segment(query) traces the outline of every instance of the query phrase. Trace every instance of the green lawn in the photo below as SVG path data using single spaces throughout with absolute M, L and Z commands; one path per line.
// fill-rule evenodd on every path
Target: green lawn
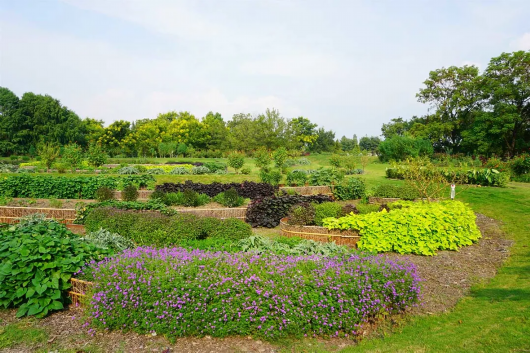
M 474 210 L 490 217 L 502 220 L 508 237 L 515 241 L 509 258 L 496 277 L 488 283 L 475 285 L 470 294 L 459 302 L 452 312 L 434 316 L 413 318 L 394 332 L 381 332 L 381 338 L 363 341 L 359 346 L 346 348 L 343 352 L 528 352 L 530 348 L 530 184 L 512 183 L 508 188 L 475 188 L 467 190 L 462 196 L 463 200 L 470 203 Z

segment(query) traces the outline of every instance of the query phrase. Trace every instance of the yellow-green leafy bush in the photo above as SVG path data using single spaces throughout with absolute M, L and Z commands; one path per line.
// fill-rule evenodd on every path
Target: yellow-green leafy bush
M 426 255 L 435 255 L 438 250 L 456 250 L 460 247 L 470 245 L 482 237 L 475 222 L 476 217 L 474 213 L 466 204 L 456 201 L 445 201 L 437 203 L 417 203 L 409 201 L 398 201 L 390 205 L 392 210 L 388 212 L 384 210 L 380 212 L 361 215 L 350 215 L 339 218 L 327 218 L 323 220 L 323 225 L 329 229 L 356 230 L 360 232 L 361 239 L 358 244 L 360 250 L 375 252 L 386 252 L 393 251 L 404 254 L 412 253 Z

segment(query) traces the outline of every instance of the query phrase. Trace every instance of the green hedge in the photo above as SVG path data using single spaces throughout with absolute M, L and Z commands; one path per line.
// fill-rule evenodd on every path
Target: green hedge
M 478 240 L 482 236 L 475 223 L 476 215 L 466 204 L 456 201 L 445 201 L 437 203 L 426 203 L 406 201 L 398 201 L 390 205 L 392 210 L 388 212 L 384 211 L 360 215 L 351 215 L 340 218 L 325 218 L 322 224 L 329 229 L 355 230 L 360 232 L 361 238 L 358 244 L 360 250 L 375 252 L 386 252 L 393 251 L 404 254 L 412 253 L 426 255 L 435 255 L 438 250 L 456 250 L 460 247 L 470 245 Z
M 73 177 L 55 176 L 35 175 L 25 174 L 23 175 L 15 175 L 0 177 L 0 195 L 15 197 L 24 197 L 47 198 L 53 197 L 65 199 L 94 199 L 97 189 L 101 187 L 107 187 L 114 190 L 121 189 L 128 185 L 134 185 L 138 187 L 154 188 L 155 178 L 151 175 L 107 176 L 79 176 Z
M 495 169 L 483 168 L 485 169 L 456 170 L 457 179 L 467 179 L 467 184 L 487 186 L 492 186 L 505 187 L 510 180 L 510 174 L 505 172 L 500 172 Z M 395 168 L 386 168 L 386 177 L 393 179 L 404 179 L 404 175 L 405 167 L 401 166 Z M 446 176 L 448 183 L 452 181 L 451 179 L 454 175 L 455 170 L 446 170 L 440 169 L 439 172 Z
M 148 246 L 169 246 L 180 245 L 189 240 L 199 240 L 208 238 L 223 239 L 230 241 L 239 240 L 252 235 L 251 226 L 242 221 L 235 219 L 220 220 L 215 218 L 203 217 L 182 213 L 183 214 L 166 215 L 156 211 L 148 212 L 140 212 L 129 210 L 123 210 L 107 207 L 93 209 L 85 218 L 85 226 L 88 231 L 95 231 L 102 228 L 126 237 L 134 241 L 137 245 Z

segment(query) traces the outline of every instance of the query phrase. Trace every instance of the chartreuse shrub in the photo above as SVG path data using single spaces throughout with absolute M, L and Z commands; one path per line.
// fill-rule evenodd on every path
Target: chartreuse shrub
M 262 337 L 269 339 L 308 335 L 341 337 L 356 335 L 362 325 L 382 314 L 393 314 L 402 312 L 418 303 L 420 288 L 414 265 L 397 263 L 381 257 L 351 254 L 329 257 L 316 255 L 306 256 L 259 254 L 252 252 L 227 253 L 175 248 L 139 248 L 128 250 L 114 258 L 91 265 L 84 278 L 95 283 L 87 309 L 93 328 L 127 330 L 142 334 L 156 334 L 170 337 L 203 336 L 225 337 L 231 335 Z
M 46 221 L 38 217 L 33 217 L 17 225 L 0 230 L 0 306 L 6 308 L 14 307 L 18 309 L 16 316 L 31 316 L 44 317 L 51 311 L 63 309 L 68 300 L 66 291 L 70 288 L 70 278 L 87 262 L 93 259 L 99 260 L 113 252 L 109 249 L 97 246 L 80 238 L 76 235 L 67 230 L 65 226 L 53 221 Z
M 84 219 L 85 226 L 88 231 L 96 231 L 102 228 L 110 232 L 119 234 L 142 246 L 164 246 L 181 245 L 190 240 L 201 240 L 209 238 L 228 240 L 238 240 L 252 235 L 251 226 L 242 221 L 235 219 L 220 220 L 215 218 L 201 217 L 185 213 L 166 215 L 159 212 L 138 212 L 130 210 L 123 210 L 107 207 L 93 209 Z
M 358 249 L 373 252 L 386 252 L 393 251 L 404 254 L 412 253 L 426 255 L 435 255 L 438 250 L 456 250 L 460 247 L 470 245 L 477 241 L 482 236 L 475 223 L 476 217 L 472 210 L 464 203 L 456 201 L 444 201 L 437 203 L 417 203 L 409 201 L 400 201 L 390 204 L 392 211 L 388 212 L 384 209 L 380 212 L 347 216 L 339 218 L 327 218 L 323 220 L 323 225 L 329 229 L 356 230 L 361 235 L 361 239 L 358 243 Z

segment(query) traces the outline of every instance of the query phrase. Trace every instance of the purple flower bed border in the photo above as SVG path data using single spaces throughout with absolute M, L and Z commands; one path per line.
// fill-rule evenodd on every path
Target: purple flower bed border
M 379 256 L 348 255 L 340 257 L 261 255 L 245 253 L 210 252 L 177 248 L 157 249 L 140 247 L 99 263 L 92 263 L 85 271 L 83 278 L 95 282 L 88 309 L 93 327 L 130 330 L 143 334 L 154 332 L 172 337 L 209 335 L 220 337 L 231 335 L 251 335 L 269 338 L 309 335 L 328 336 L 333 337 L 355 335 L 361 326 L 378 315 L 402 312 L 417 304 L 420 296 L 419 280 L 414 265 L 395 262 Z

